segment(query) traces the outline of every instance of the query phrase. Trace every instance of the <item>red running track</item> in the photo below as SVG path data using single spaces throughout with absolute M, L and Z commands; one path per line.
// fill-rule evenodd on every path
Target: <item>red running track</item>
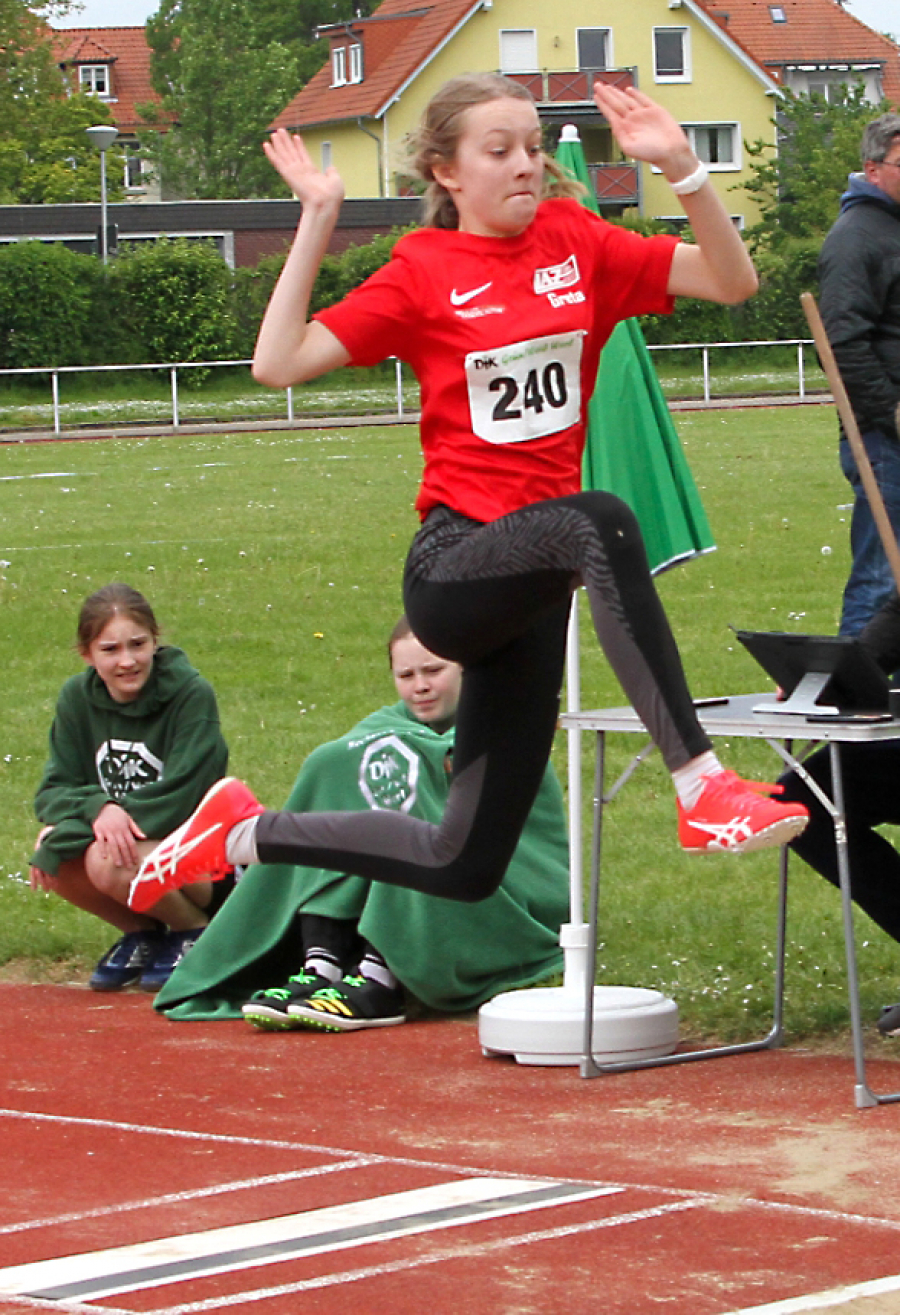
M 852 1060 L 795 1050 L 772 1051 L 586 1080 L 573 1068 L 531 1068 L 481 1056 L 475 1019 L 430 1021 L 348 1035 L 259 1033 L 240 1022 L 188 1024 L 167 1022 L 137 993 L 101 998 L 78 986 L 1 986 L 0 991 L 0 1315 L 34 1311 L 185 1315 L 224 1310 L 273 1315 L 332 1315 L 355 1309 L 371 1315 L 657 1315 L 721 1315 L 829 1310 L 856 1315 L 900 1312 L 900 1105 L 854 1108 Z M 897 1062 L 877 1057 L 868 1062 L 875 1089 L 900 1087 Z

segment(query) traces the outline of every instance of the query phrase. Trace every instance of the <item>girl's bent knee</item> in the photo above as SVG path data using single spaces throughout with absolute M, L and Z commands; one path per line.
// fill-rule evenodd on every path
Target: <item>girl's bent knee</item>
M 446 893 L 448 897 L 460 902 L 472 904 L 483 902 L 497 892 L 505 874 L 506 864 L 500 871 L 494 866 L 477 868 L 468 863 L 463 871 L 455 873 L 449 880 Z

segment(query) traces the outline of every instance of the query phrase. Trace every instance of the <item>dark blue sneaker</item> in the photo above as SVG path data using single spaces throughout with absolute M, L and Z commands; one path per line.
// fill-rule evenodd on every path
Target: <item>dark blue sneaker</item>
M 900 1035 L 900 1003 L 890 1006 L 883 1006 L 877 1024 L 878 1031 L 884 1036 L 895 1036 Z
M 145 991 L 154 992 L 159 991 L 167 981 L 176 967 L 195 944 L 206 927 L 202 927 L 184 931 L 168 930 L 161 935 L 155 957 L 140 976 L 140 988 Z
M 104 954 L 97 964 L 89 980 L 89 987 L 96 991 L 117 991 L 139 980 L 158 954 L 163 938 L 161 932 L 155 929 L 138 931 L 125 934 Z
M 317 991 L 332 985 L 329 979 L 303 969 L 291 977 L 285 986 L 270 988 L 256 992 L 242 1007 L 242 1015 L 252 1025 L 262 1030 L 287 1030 L 301 1026 L 300 1020 L 293 1018 L 288 1011 L 288 1006 L 306 1000 Z

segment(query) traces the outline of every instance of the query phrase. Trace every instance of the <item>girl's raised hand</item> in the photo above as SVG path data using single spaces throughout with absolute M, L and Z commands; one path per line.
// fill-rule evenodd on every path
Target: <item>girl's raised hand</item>
M 693 155 L 685 132 L 668 111 L 635 87 L 619 88 L 597 81 L 594 86 L 594 102 L 605 116 L 622 151 L 633 158 L 663 167 L 666 161 L 676 162 L 680 156 Z
M 344 186 L 338 171 L 332 166 L 323 171 L 314 164 L 300 136 L 290 134 L 284 129 L 276 129 L 267 141 L 263 141 L 263 150 L 267 158 L 293 193 L 305 207 L 320 205 L 328 207 L 339 206 L 344 196 Z

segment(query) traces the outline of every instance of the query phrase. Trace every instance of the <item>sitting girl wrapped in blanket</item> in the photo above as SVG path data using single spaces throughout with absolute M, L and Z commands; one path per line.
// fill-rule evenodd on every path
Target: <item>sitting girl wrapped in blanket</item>
M 444 1011 L 468 1011 L 501 991 L 532 984 L 563 968 L 558 929 L 568 916 L 568 842 L 561 788 L 549 766 L 512 861 L 498 892 L 476 906 L 327 870 L 286 864 L 250 866 L 205 938 L 157 997 L 156 1006 L 177 1020 L 243 1016 L 260 1029 L 314 1028 L 340 1032 L 396 1024 L 407 1020 L 405 989 L 427 1007 Z M 305 809 L 389 809 L 432 820 L 441 817 L 449 790 L 460 667 L 433 655 L 414 637 L 404 616 L 391 633 L 387 651 L 400 702 L 370 714 L 339 740 L 319 746 L 304 763 L 287 806 Z

